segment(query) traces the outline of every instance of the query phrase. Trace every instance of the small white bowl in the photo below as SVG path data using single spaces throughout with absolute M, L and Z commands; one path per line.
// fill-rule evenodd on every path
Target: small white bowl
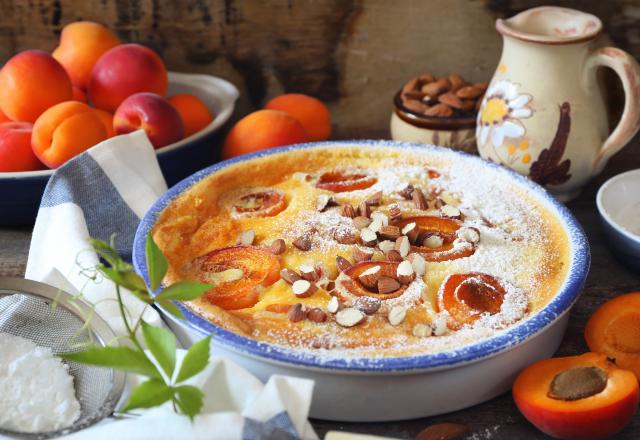
M 635 210 L 636 213 L 640 213 L 640 169 L 635 169 L 615 176 L 606 181 L 600 188 L 596 197 L 596 203 L 608 244 L 614 253 L 621 262 L 636 272 L 640 273 L 640 236 L 628 227 L 628 223 L 635 222 L 635 231 L 640 231 L 640 217 L 626 222 L 626 226 L 622 223 L 620 218 L 626 210 Z

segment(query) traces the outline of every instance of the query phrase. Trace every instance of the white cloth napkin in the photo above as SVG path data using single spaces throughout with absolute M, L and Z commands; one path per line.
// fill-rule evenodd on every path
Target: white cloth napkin
M 98 283 L 90 281 L 82 273 L 81 267 L 92 267 L 99 261 L 86 240 L 91 237 L 107 241 L 116 232 L 116 247 L 121 255 L 130 259 L 134 234 L 140 219 L 151 205 L 167 189 L 154 150 L 143 131 L 109 139 L 70 161 L 55 171 L 45 190 L 34 228 L 26 271 L 26 278 L 44 282 L 73 293 L 82 292 L 85 297 L 97 305 L 96 312 L 110 324 L 116 334 L 123 334 L 123 327 L 115 301 L 101 301 L 115 296 L 113 285 L 108 279 Z M 169 405 L 141 412 L 140 416 L 117 421 L 109 420 L 69 436 L 74 439 L 205 439 L 318 439 L 307 419 L 312 395 L 313 381 L 275 375 L 264 385 L 248 371 L 228 360 L 216 357 L 214 352 L 208 368 L 193 379 L 193 383 L 200 386 L 206 396 L 203 413 L 190 422 L 186 417 L 175 414 Z M 128 292 L 123 296 L 127 307 L 137 317 L 142 310 L 144 304 Z M 148 307 L 143 318 L 151 324 L 160 325 L 163 321 L 154 309 Z M 138 380 L 134 375 L 130 375 L 129 387 Z

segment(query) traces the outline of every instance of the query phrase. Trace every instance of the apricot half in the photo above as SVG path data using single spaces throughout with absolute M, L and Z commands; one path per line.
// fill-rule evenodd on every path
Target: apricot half
M 316 184 L 317 188 L 328 190 L 334 192 L 341 192 L 352 191 L 369 188 L 377 182 L 376 178 L 365 173 L 341 171 L 324 172 L 319 178 Z
M 500 311 L 506 291 L 498 279 L 490 275 L 477 272 L 451 275 L 444 280 L 438 293 L 438 306 L 441 311 L 446 309 L 455 321 L 461 325 L 474 323 L 483 313 L 495 314 Z
M 553 437 L 563 439 L 594 440 L 608 438 L 623 428 L 633 417 L 637 410 L 640 399 L 640 393 L 637 380 L 633 373 L 619 368 L 604 355 L 595 353 L 587 353 L 580 356 L 546 359 L 531 365 L 520 373 L 513 386 L 513 396 L 517 406 L 524 416 L 540 430 Z
M 412 251 L 420 253 L 427 261 L 434 262 L 446 261 L 471 256 L 475 251 L 475 246 L 470 243 L 455 248 L 454 242 L 457 237 L 456 231 L 463 225 L 460 221 L 448 218 L 432 216 L 419 216 L 404 218 L 392 224 L 401 229 L 408 224 L 413 223 L 417 224 L 419 237 L 430 233 L 440 236 L 443 240 L 443 245 L 432 248 L 416 244 L 411 247 Z
M 585 339 L 590 350 L 596 352 L 604 354 L 609 357 L 614 359 L 618 366 L 634 372 L 640 381 L 640 292 L 633 292 L 622 295 L 610 300 L 604 304 L 592 315 L 585 328 Z
M 360 279 L 360 275 L 366 271 L 376 266 L 380 266 L 379 276 L 382 277 L 396 278 L 397 268 L 400 262 L 384 261 L 365 261 L 355 264 L 350 267 L 341 274 L 336 281 L 336 296 L 346 295 L 341 300 L 348 301 L 347 296 L 352 295 L 358 297 L 366 296 L 384 300 L 396 298 L 402 295 L 407 288 L 407 285 L 402 285 L 396 290 L 390 293 L 380 293 L 376 290 L 365 286 Z
M 283 192 L 272 189 L 265 189 L 247 194 L 239 198 L 233 206 L 234 211 L 242 216 L 263 217 L 268 217 L 275 216 L 287 207 Z
M 215 287 L 204 293 L 204 298 L 214 304 L 226 310 L 233 310 L 251 307 L 258 302 L 260 292 L 263 288 L 275 283 L 280 277 L 280 263 L 276 256 L 269 252 L 259 248 L 250 246 L 235 246 L 217 249 L 197 259 L 194 268 L 196 276 L 201 282 L 212 283 Z

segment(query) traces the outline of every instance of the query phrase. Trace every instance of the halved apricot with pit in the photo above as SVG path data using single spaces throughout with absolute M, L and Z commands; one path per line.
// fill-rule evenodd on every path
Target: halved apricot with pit
M 625 426 L 633 417 L 637 410 L 640 399 L 638 381 L 631 371 L 620 369 L 603 354 L 588 353 L 578 356 L 546 359 L 533 364 L 521 372 L 513 386 L 513 396 L 516 404 L 524 416 L 540 430 L 555 438 L 589 440 L 609 438 Z
M 265 250 L 250 246 L 235 246 L 215 250 L 199 258 L 194 262 L 196 277 L 201 281 L 213 284 L 215 287 L 206 292 L 204 296 L 210 302 L 226 310 L 233 310 L 251 307 L 258 302 L 260 292 L 263 288 L 275 283 L 279 278 L 280 264 L 276 256 Z
M 236 202 L 233 207 L 236 213 L 247 216 L 264 217 L 268 217 L 275 216 L 287 207 L 283 192 L 272 189 L 258 191 L 252 192 L 239 198 Z
M 640 381 L 640 291 L 622 295 L 610 300 L 604 304 L 592 315 L 585 328 L 585 339 L 590 350 L 595 352 L 602 353 L 614 359 L 618 366 L 633 371 Z
M 348 295 L 350 294 L 358 297 L 365 296 L 377 298 L 381 300 L 393 299 L 402 295 L 407 288 L 407 285 L 400 285 L 398 282 L 398 288 L 392 292 L 386 293 L 379 292 L 376 286 L 366 286 L 361 280 L 360 276 L 370 269 L 376 267 L 380 268 L 375 275 L 379 278 L 383 277 L 395 280 L 397 277 L 397 268 L 400 262 L 384 261 L 364 261 L 353 265 L 343 272 L 336 281 L 337 295 L 344 294 Z
M 334 192 L 343 192 L 352 191 L 369 188 L 377 182 L 376 178 L 363 172 L 332 171 L 323 173 L 319 178 L 316 184 L 317 188 L 328 190 Z
M 413 223 L 417 224 L 418 232 L 418 236 L 422 237 L 431 234 L 439 236 L 442 240 L 442 246 L 432 247 L 423 246 L 422 243 L 411 245 L 411 251 L 420 253 L 427 261 L 434 262 L 446 261 L 471 256 L 475 251 L 475 245 L 466 242 L 464 246 L 454 247 L 454 242 L 457 237 L 456 233 L 463 224 L 459 221 L 454 219 L 434 216 L 419 216 L 404 218 L 392 224 L 402 229 L 407 225 Z
M 500 311 L 506 291 L 498 279 L 488 274 L 476 272 L 451 275 L 444 280 L 438 292 L 438 306 L 441 311 L 446 310 L 459 325 L 470 324 L 477 320 L 484 313 L 495 314 Z

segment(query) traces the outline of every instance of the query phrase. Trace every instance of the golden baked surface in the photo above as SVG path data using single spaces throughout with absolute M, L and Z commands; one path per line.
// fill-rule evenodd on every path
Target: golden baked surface
M 193 279 L 214 283 L 216 287 L 186 306 L 218 326 L 264 342 L 338 356 L 379 357 L 425 354 L 453 349 L 490 336 L 535 313 L 551 299 L 565 280 L 570 249 L 567 235 L 556 216 L 507 178 L 473 162 L 429 150 L 349 146 L 291 151 L 233 165 L 203 180 L 178 197 L 162 212 L 154 228 L 154 238 L 171 263 L 165 282 Z

